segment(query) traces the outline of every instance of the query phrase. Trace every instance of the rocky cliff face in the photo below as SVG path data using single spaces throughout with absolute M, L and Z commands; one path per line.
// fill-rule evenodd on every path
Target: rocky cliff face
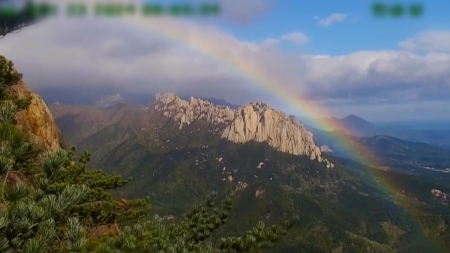
M 13 94 L 19 98 L 23 98 L 31 96 L 31 103 L 26 109 L 19 112 L 16 117 L 17 125 L 18 127 L 23 129 L 30 134 L 31 139 L 34 143 L 38 144 L 38 143 L 42 144 L 45 149 L 50 150 L 54 150 L 65 146 L 62 136 L 54 121 L 52 116 L 48 108 L 43 100 L 39 95 L 32 93 L 28 87 L 23 81 L 20 81 L 9 88 Z
M 315 160 L 326 163 L 326 167 L 333 168 L 333 164 L 322 158 L 320 148 L 315 145 L 311 131 L 307 131 L 299 121 L 293 117 L 288 116 L 284 113 L 270 108 L 267 104 L 254 102 L 242 106 L 233 111 L 230 107 L 220 106 L 215 106 L 210 102 L 195 98 L 191 98 L 189 101 L 183 100 L 171 93 L 157 94 L 154 106 L 156 110 L 162 111 L 165 116 L 179 122 L 180 124 L 180 130 L 184 125 L 188 125 L 196 120 L 203 119 L 207 120 L 211 124 L 223 126 L 222 137 L 230 141 L 237 143 L 243 143 L 251 141 L 266 142 L 271 146 L 277 150 L 295 155 L 305 155 L 309 156 L 311 160 Z
M 235 112 L 230 108 L 226 106 L 215 106 L 211 103 L 207 101 L 195 98 L 191 98 L 190 101 L 183 100 L 171 93 L 167 93 L 163 94 L 156 94 L 155 109 L 163 111 L 165 116 L 180 122 L 180 129 L 186 124 L 188 125 L 195 120 L 204 119 L 213 124 L 228 123 L 234 119 Z

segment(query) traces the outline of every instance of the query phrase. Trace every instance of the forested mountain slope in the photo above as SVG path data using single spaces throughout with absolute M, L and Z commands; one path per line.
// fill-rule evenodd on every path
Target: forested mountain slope
M 72 140 L 79 148 L 89 150 L 93 153 L 91 166 L 132 178 L 131 183 L 115 193 L 124 197 L 134 197 L 151 196 L 154 212 L 176 220 L 191 204 L 202 200 L 207 192 L 215 189 L 221 196 L 237 186 L 241 194 L 236 201 L 236 209 L 230 213 L 234 220 L 220 230 L 219 235 L 242 231 L 250 227 L 255 221 L 262 219 L 269 223 L 276 223 L 291 215 L 297 215 L 300 219 L 300 226 L 294 228 L 285 241 L 270 252 L 420 252 L 434 249 L 441 253 L 448 245 L 448 200 L 432 194 L 433 189 L 450 192 L 449 185 L 408 175 L 376 170 L 351 161 L 320 154 L 321 160 L 306 154 L 300 155 L 282 151 L 274 145 L 260 140 L 257 133 L 252 132 L 253 140 L 237 142 L 223 137 L 224 130 L 234 122 L 235 118 L 214 124 L 214 119 L 203 117 L 188 120 L 181 114 L 170 112 L 152 104 L 147 107 L 141 108 L 123 104 L 104 110 L 87 107 L 52 105 L 51 109 L 63 134 Z M 390 185 L 396 191 L 386 191 L 386 185 Z M 247 129 L 256 129 L 249 125 Z

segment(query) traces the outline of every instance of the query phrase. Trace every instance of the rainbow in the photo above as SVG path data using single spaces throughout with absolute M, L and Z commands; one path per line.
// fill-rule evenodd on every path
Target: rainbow
M 203 37 L 192 35 L 189 30 L 185 30 L 172 19 L 164 20 L 164 18 L 155 19 L 138 17 L 136 18 L 123 18 L 124 22 L 135 27 L 150 28 L 153 35 L 158 35 L 180 43 L 215 60 L 221 64 L 229 67 L 245 78 L 251 81 L 259 88 L 280 99 L 288 106 L 296 111 L 300 114 L 305 115 L 315 120 L 314 122 L 325 129 L 340 129 L 340 127 L 325 119 L 325 116 L 331 115 L 327 111 L 318 104 L 299 95 L 283 89 L 284 85 L 277 79 L 263 71 L 245 58 L 238 57 L 227 51 L 217 47 L 217 41 L 208 40 Z M 402 212 L 408 213 L 409 211 L 404 209 L 404 198 L 400 192 L 401 190 L 396 185 L 395 181 L 385 177 L 378 176 L 377 168 L 382 166 L 373 155 L 361 152 L 362 148 L 354 144 L 349 144 L 344 138 L 337 134 L 330 132 L 330 136 L 336 140 L 346 151 L 348 155 L 358 162 L 371 167 L 368 172 L 372 180 L 379 188 L 383 192 L 392 199 Z M 165 25 L 161 25 L 163 21 Z
M 179 42 L 195 51 L 206 55 L 220 63 L 230 67 L 244 77 L 250 80 L 260 89 L 279 98 L 296 111 L 315 120 L 314 122 L 325 129 L 341 129 L 341 127 L 324 118 L 331 114 L 318 104 L 286 90 L 281 87 L 285 86 L 277 79 L 256 67 L 253 63 L 244 58 L 235 56 L 228 51 L 223 50 L 216 46 L 218 41 L 208 40 L 202 37 L 189 34 L 190 30 L 185 30 L 170 18 L 165 21 L 138 18 L 136 19 L 125 19 L 127 23 L 152 29 L 152 32 L 162 36 Z M 353 144 L 351 145 L 343 138 L 340 135 L 330 132 L 331 137 L 340 143 L 348 155 L 361 164 L 368 165 L 374 168 L 382 167 L 373 155 L 358 151 L 363 149 Z M 392 198 L 398 196 L 399 192 L 394 183 L 378 179 L 374 172 L 372 173 L 373 181 L 387 194 Z M 163 24 L 159 22 L 164 22 L 163 26 L 157 24 Z

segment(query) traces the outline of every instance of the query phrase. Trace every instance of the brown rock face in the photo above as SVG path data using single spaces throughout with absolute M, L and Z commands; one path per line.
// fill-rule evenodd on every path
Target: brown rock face
M 65 146 L 62 136 L 54 121 L 52 116 L 48 108 L 43 100 L 39 95 L 32 93 L 28 87 L 23 81 L 19 81 L 18 83 L 10 87 L 12 93 L 19 98 L 26 98 L 27 96 L 31 96 L 31 103 L 26 109 L 19 112 L 16 117 L 18 127 L 29 133 L 32 141 L 37 144 L 42 144 L 45 149 L 50 150 L 54 150 L 60 148 L 64 148 Z
M 241 106 L 234 110 L 228 107 L 214 105 L 208 101 L 192 97 L 189 101 L 184 100 L 171 93 L 157 94 L 154 107 L 155 109 L 164 113 L 164 116 L 172 119 L 180 123 L 180 130 L 184 125 L 188 125 L 196 120 L 201 119 L 205 119 L 209 122 L 215 125 L 225 125 L 221 137 L 230 141 L 237 143 L 245 143 L 251 141 L 266 142 L 272 147 L 280 151 L 295 155 L 304 155 L 309 156 L 311 160 L 316 160 L 320 162 L 324 162 L 327 168 L 334 168 L 333 164 L 323 157 L 320 149 L 314 142 L 312 133 L 310 132 L 294 117 L 272 108 L 268 104 L 257 102 L 253 102 Z
M 93 229 L 91 236 L 94 237 L 98 237 L 112 235 L 118 235 L 120 232 L 120 230 L 116 224 L 107 224 L 105 225 L 101 225 Z

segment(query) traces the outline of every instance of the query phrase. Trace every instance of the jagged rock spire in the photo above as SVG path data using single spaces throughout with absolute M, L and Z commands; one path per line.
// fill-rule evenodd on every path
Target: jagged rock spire
M 216 106 L 209 102 L 201 99 L 191 97 L 189 101 L 183 100 L 172 93 L 156 94 L 155 109 L 163 112 L 164 116 L 172 119 L 180 123 L 180 129 L 186 124 L 188 125 L 194 121 L 200 119 L 205 119 L 210 123 L 216 125 L 222 124 L 224 126 L 221 137 L 236 143 L 245 143 L 251 141 L 266 142 L 272 147 L 280 151 L 296 155 L 305 155 L 309 156 L 311 160 L 317 160 L 320 162 L 325 162 L 327 167 L 333 167 L 334 165 L 322 158 L 320 148 L 315 145 L 312 133 L 307 130 L 295 117 L 291 117 L 280 111 L 273 109 L 267 103 L 254 102 L 244 105 L 234 110 L 228 107 L 222 106 Z

